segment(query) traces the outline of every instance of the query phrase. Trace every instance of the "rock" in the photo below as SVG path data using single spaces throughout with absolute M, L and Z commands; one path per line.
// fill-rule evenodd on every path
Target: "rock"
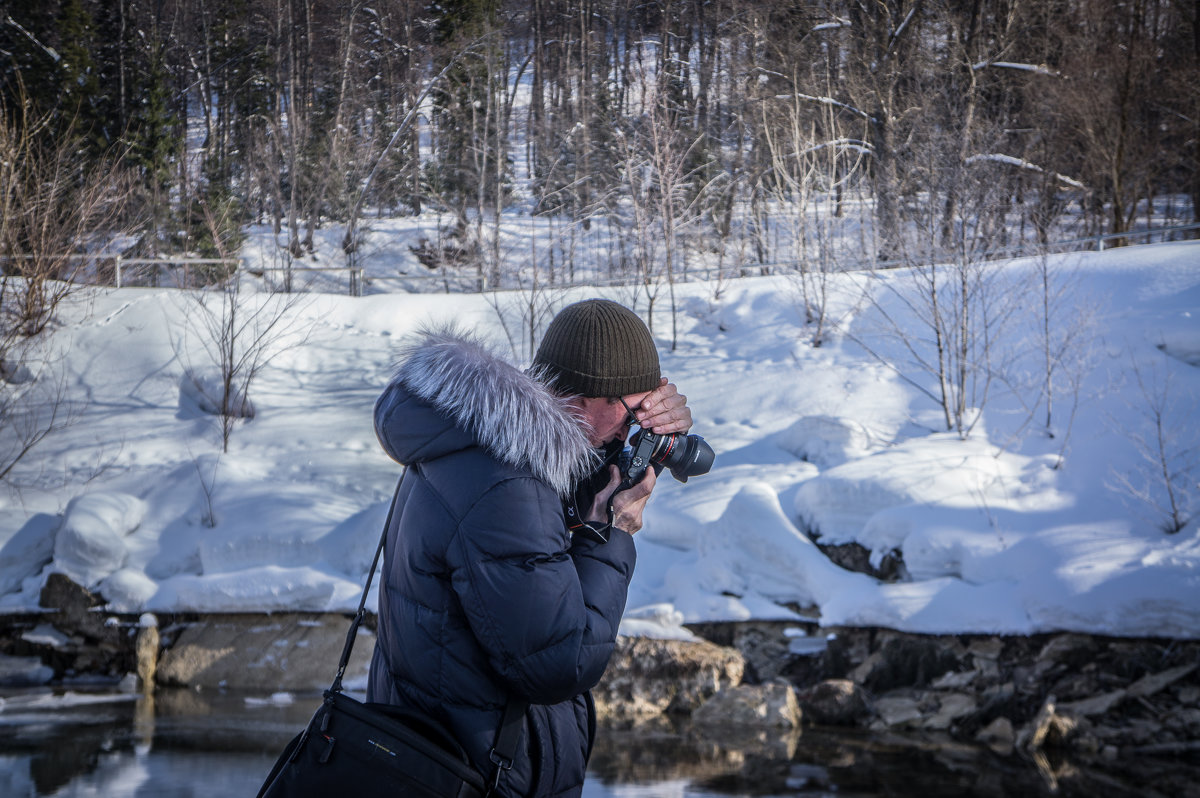
M 1085 717 L 1105 714 L 1127 697 L 1128 691 L 1123 688 L 1086 699 L 1061 704 L 1058 709 L 1065 714 Z
M 739 624 L 731 646 L 740 652 L 746 663 L 746 675 L 759 682 L 769 682 L 780 676 L 780 670 L 790 661 L 789 638 L 785 636 L 784 630 L 769 624 Z
M 1055 636 L 1040 651 L 1036 658 L 1035 673 L 1039 678 L 1057 665 L 1064 665 L 1071 669 L 1077 669 L 1093 659 L 1098 649 L 1094 639 L 1088 635 L 1068 633 Z
M 1200 704 L 1200 687 L 1192 686 L 1183 686 L 1178 689 L 1178 699 L 1179 703 L 1185 706 L 1191 706 Z
M 960 689 L 968 686 L 978 678 L 981 674 L 981 670 L 974 670 L 965 672 L 948 672 L 937 678 L 931 684 L 932 688 L 940 690 L 951 690 Z
M 39 601 L 41 607 L 58 611 L 53 617 L 54 626 L 69 634 L 81 634 L 90 639 L 117 645 L 121 642 L 119 628 L 108 621 L 109 615 L 99 611 L 104 599 L 62 573 L 51 573 L 41 591 Z
M 334 678 L 350 620 L 339 614 L 291 613 L 268 616 L 214 616 L 185 627 L 159 663 L 157 680 L 160 685 L 199 688 L 222 688 L 279 691 L 312 691 L 328 687 Z M 374 636 L 367 628 L 360 628 L 349 665 L 344 678 L 348 686 L 358 682 L 364 685 L 374 644 Z
M 930 717 L 925 718 L 921 724 L 922 728 L 933 730 L 944 730 L 948 729 L 958 720 L 976 712 L 978 706 L 976 700 L 971 696 L 961 693 L 949 693 L 938 697 L 938 710 Z
M 1076 751 L 1092 756 L 1099 754 L 1103 746 L 1097 736 L 1089 730 L 1087 731 L 1080 729 L 1072 738 L 1072 748 Z
M 43 664 L 39 657 L 11 656 L 0 654 L 0 687 L 9 688 L 21 688 L 39 686 L 46 684 L 54 677 L 54 670 Z M 0 699 L 0 707 L 4 700 Z
M 744 659 L 737 650 L 703 641 L 664 640 L 620 636 L 603 678 L 593 691 L 599 717 L 606 720 L 643 718 L 664 713 L 689 714 L 722 689 L 741 684 L 745 668 Z
M 975 737 L 976 740 L 987 745 L 999 753 L 1006 755 L 1010 754 L 1014 748 L 1016 737 L 1012 723 L 1007 717 L 1001 716 L 996 718 L 989 724 L 978 732 Z
M 1172 668 L 1162 672 L 1143 677 L 1129 687 L 1127 692 L 1130 697 L 1146 697 L 1154 694 L 1171 685 L 1195 671 L 1197 667 L 1197 662 Z
M 905 580 L 908 575 L 900 552 L 893 550 L 884 554 L 877 565 L 872 562 L 872 552 L 856 542 L 841 544 L 822 544 L 818 542 L 817 546 L 833 563 L 847 570 L 866 574 L 885 582 L 893 582 Z
M 875 651 L 868 656 L 857 666 L 849 672 L 848 678 L 857 684 L 864 684 L 883 662 L 883 654 L 879 651 Z
M 871 728 L 901 728 L 917 725 L 923 716 L 919 703 L 915 698 L 899 696 L 884 696 L 874 701 L 874 709 L 878 719 Z
M 865 691 L 852 681 L 844 679 L 825 680 L 802 691 L 798 695 L 799 704 L 805 719 L 811 723 L 838 726 L 852 726 L 868 714 L 869 709 Z
M 699 725 L 778 728 L 799 728 L 803 716 L 792 685 L 782 681 L 775 681 L 761 685 L 739 685 L 726 688 L 718 692 L 698 707 L 692 714 L 692 721 Z
M 783 677 L 797 685 L 811 684 L 831 673 L 843 674 L 848 666 L 845 659 L 846 652 L 838 633 L 822 629 L 817 623 L 803 620 L 752 620 L 748 621 L 719 621 L 690 623 L 683 625 L 698 637 L 720 646 L 735 648 L 745 660 L 744 680 L 751 683 L 763 683 Z M 624 630 L 629 621 L 628 613 L 621 623 Z
M 1003 640 L 997 637 L 991 637 L 986 639 L 979 639 L 972 641 L 968 648 L 968 652 L 977 661 L 981 660 L 991 662 L 997 662 L 1002 654 L 1004 646 Z
M 1194 737 L 1200 737 L 1200 709 L 1194 708 L 1181 708 L 1174 712 L 1165 719 L 1164 725 L 1186 735 Z
M 39 595 L 39 604 L 42 608 L 57 610 L 63 617 L 75 618 L 88 614 L 91 608 L 103 605 L 103 598 L 77 583 L 68 576 L 61 573 L 50 573 Z
M 978 715 L 980 722 L 988 718 L 993 718 L 999 715 L 1010 717 L 1019 717 L 1022 708 L 1014 703 L 1015 688 L 1012 682 L 1006 682 L 1002 684 L 995 684 L 977 692 L 981 705 Z
M 1161 744 L 1164 738 L 1163 733 L 1163 725 L 1155 719 L 1141 718 L 1127 719 L 1123 737 L 1138 746 L 1153 744 Z
M 999 662 L 1004 651 L 1004 641 L 997 637 L 971 641 L 967 651 L 972 659 L 974 667 L 983 679 L 990 680 L 998 680 L 1000 676 Z
M 1057 747 L 1065 744 L 1076 727 L 1076 722 L 1071 718 L 1058 714 L 1054 697 L 1050 696 L 1044 703 L 1032 723 L 1018 735 L 1018 744 L 1031 752 L 1036 752 L 1045 747 Z
M 908 636 L 895 636 L 890 639 L 861 666 L 852 673 L 850 678 L 876 693 L 883 693 L 899 687 L 923 687 L 939 675 L 958 668 L 957 644 L 942 642 L 935 638 Z
M 1103 691 L 1099 682 L 1099 675 L 1095 668 L 1089 669 L 1085 666 L 1085 672 L 1076 672 L 1068 671 L 1048 686 L 1048 691 L 1060 697 L 1062 704 L 1094 697 Z M 1067 667 L 1060 664 L 1053 667 L 1057 671 Z
M 983 691 L 982 696 L 989 704 L 996 703 L 1001 703 L 1010 701 L 1015 696 L 1015 685 L 1011 682 L 1004 682 L 1006 683 L 993 685 Z

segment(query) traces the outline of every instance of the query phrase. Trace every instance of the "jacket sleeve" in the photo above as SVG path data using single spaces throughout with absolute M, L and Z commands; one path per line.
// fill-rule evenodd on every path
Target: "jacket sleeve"
M 606 545 L 582 539 L 573 543 L 564 526 L 559 501 L 545 484 L 530 478 L 507 479 L 492 488 L 468 511 L 446 553 L 453 585 L 475 637 L 483 647 L 493 668 L 515 696 L 540 704 L 558 703 L 588 690 L 599 681 L 612 653 L 636 559 L 632 536 L 615 529 Z

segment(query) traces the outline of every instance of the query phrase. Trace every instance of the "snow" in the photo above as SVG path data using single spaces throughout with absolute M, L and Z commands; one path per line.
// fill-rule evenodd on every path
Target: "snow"
M 44 688 L 40 691 L 29 691 L 4 697 L 0 701 L 0 706 L 5 711 L 0 714 L 0 724 L 18 727 L 29 722 L 29 715 L 17 713 L 36 712 L 38 721 L 47 721 L 47 713 L 94 705 L 132 702 L 137 699 L 137 694 L 105 692 L 101 693 L 67 691 L 60 693 Z
M 294 703 L 295 699 L 293 694 L 285 692 L 276 692 L 265 698 L 249 696 L 245 697 L 244 701 L 247 707 L 282 706 L 289 706 Z
M 998 153 L 986 153 L 969 156 L 965 159 L 965 163 L 969 165 L 974 163 L 989 162 L 1002 164 L 1040 173 L 1045 172 L 1042 167 L 1017 157 Z M 1055 178 L 1065 185 L 1079 189 L 1086 189 L 1085 185 L 1080 181 L 1058 173 L 1054 173 Z
M 810 346 L 796 281 L 781 276 L 677 284 L 678 346 L 670 350 L 670 306 L 660 297 L 653 315 L 665 372 L 688 397 L 696 428 L 718 452 L 712 472 L 683 484 L 661 478 L 636 539 L 640 556 L 621 630 L 626 634 L 689 638 L 686 622 L 747 619 L 818 620 L 823 626 L 880 625 L 911 632 L 1024 634 L 1062 629 L 1113 635 L 1200 637 L 1200 526 L 1194 519 L 1175 535 L 1163 531 L 1167 494 L 1138 441 L 1154 441 L 1150 397 L 1159 396 L 1180 503 L 1188 513 L 1199 511 L 1200 242 L 1182 242 L 1051 257 L 1048 264 L 1067 289 L 1055 321 L 1077 333 L 1078 346 L 1055 387 L 1054 424 L 1046 430 L 1036 347 L 1037 261 L 989 264 L 1011 289 L 1030 291 L 995 344 L 999 374 L 966 439 L 946 430 L 932 377 L 912 368 L 912 355 L 884 323 L 918 285 L 904 270 L 830 276 L 828 300 L 833 329 L 821 347 Z M 77 416 L 17 467 L 0 499 L 0 611 L 32 610 L 48 574 L 57 570 L 104 594 L 110 612 L 354 611 L 399 470 L 377 446 L 371 405 L 389 379 L 404 337 L 424 323 L 455 321 L 526 354 L 519 320 L 503 316 L 524 294 L 310 294 L 297 303 L 254 293 L 256 308 L 276 309 L 296 336 L 277 350 L 248 387 L 254 417 L 237 420 L 224 453 L 218 420 L 199 398 L 211 391 L 212 374 L 178 291 L 125 287 L 74 294 L 51 341 L 57 353 L 41 367 L 59 369 Z M 411 253 L 387 224 L 365 231 L 375 290 L 412 266 Z M 889 556 L 903 559 L 902 580 L 888 583 L 835 565 L 819 546 L 860 544 L 876 566 Z M 555 290 L 556 305 L 598 294 L 647 310 L 638 288 Z M 799 652 L 821 650 L 825 632 L 793 640 Z M 928 345 L 914 329 L 909 344 Z M 328 230 L 330 252 L 341 233 Z
M 28 516 L 24 510 L 0 507 L 0 554 L 4 555 L 0 563 L 0 596 L 20 588 L 25 579 L 34 576 L 52 559 L 56 532 L 61 522 L 60 516 L 43 513 Z
M 988 67 L 1003 68 L 1031 72 L 1042 75 L 1052 77 L 1060 77 L 1060 73 L 1044 65 L 1039 65 L 1024 63 L 1001 61 L 983 61 L 973 65 L 973 69 L 977 71 Z

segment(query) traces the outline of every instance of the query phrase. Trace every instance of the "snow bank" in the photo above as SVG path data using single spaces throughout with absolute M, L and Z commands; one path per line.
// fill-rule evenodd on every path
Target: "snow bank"
M 154 595 L 145 602 L 144 609 L 153 612 L 189 611 L 226 612 L 245 611 L 249 608 L 264 612 L 315 610 L 320 611 L 330 608 L 331 600 L 336 597 L 345 599 L 347 590 L 352 593 L 361 589 L 314 568 L 305 567 L 287 568 L 276 566 L 263 566 L 202 576 L 178 576 L 163 581 Z
M 25 512 L 10 510 L 0 510 L 0 596 L 17 590 L 25 580 L 39 573 L 53 558 L 55 538 L 62 519 L 57 516 L 39 512 L 27 518 Z
M 1052 257 L 1051 269 L 1072 279 L 1059 322 L 1082 336 L 1079 357 L 1062 364 L 1052 429 L 1045 430 L 1034 324 L 1016 308 L 1016 323 L 992 344 L 1007 379 L 995 381 L 967 441 L 945 432 L 933 377 L 915 368 L 909 347 L 928 347 L 915 328 L 908 342 L 880 333 L 884 314 L 914 321 L 911 276 L 902 270 L 829 276 L 829 334 L 821 347 L 811 347 L 798 285 L 783 277 L 676 285 L 676 318 L 662 297 L 653 307 L 663 370 L 688 397 L 696 427 L 718 453 L 712 472 L 680 485 L 664 475 L 648 505 L 622 632 L 688 638 L 685 622 L 794 617 L 797 606 L 826 625 L 884 625 L 907 631 L 1025 633 L 1064 629 L 1104 634 L 1200 636 L 1200 520 L 1169 536 L 1160 530 L 1165 491 L 1137 441 L 1153 441 L 1144 387 L 1173 391 L 1164 406 L 1172 452 L 1200 449 L 1200 242 L 1176 243 Z M 418 325 L 457 321 L 527 357 L 517 295 L 317 295 L 287 310 L 287 325 L 303 343 L 281 350 L 248 388 L 254 417 L 237 419 L 225 452 L 218 418 L 201 411 L 214 374 L 196 337 L 180 334 L 182 301 L 169 290 L 105 290 L 64 305 L 64 323 L 55 334 L 78 422 L 48 438 L 13 474 L 22 494 L 0 495 L 0 608 L 33 609 L 46 574 L 56 569 L 101 592 L 114 612 L 353 610 L 400 470 L 374 439 L 371 408 L 393 371 L 399 345 Z M 886 584 L 833 565 L 819 547 L 826 544 L 861 544 L 877 562 L 893 551 L 903 557 L 908 581 Z M 556 304 L 603 294 L 647 313 L 642 289 L 631 287 L 555 293 Z M 1032 284 L 1036 263 L 989 264 L 1013 291 Z M 1182 458 L 1181 496 L 1200 501 L 1196 466 Z M 379 253 L 367 261 L 371 279 L 386 280 L 395 260 Z M 1116 474 L 1142 489 L 1122 492 Z

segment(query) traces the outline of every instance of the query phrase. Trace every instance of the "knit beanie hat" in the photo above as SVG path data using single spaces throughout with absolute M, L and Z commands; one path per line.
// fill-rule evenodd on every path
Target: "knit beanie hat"
M 660 384 L 660 368 L 657 350 L 649 330 L 636 314 L 616 302 L 600 299 L 592 299 L 569 305 L 558 313 L 549 325 L 535 356 L 534 365 L 553 381 L 554 388 L 560 392 L 589 397 L 614 397 L 654 390 Z

